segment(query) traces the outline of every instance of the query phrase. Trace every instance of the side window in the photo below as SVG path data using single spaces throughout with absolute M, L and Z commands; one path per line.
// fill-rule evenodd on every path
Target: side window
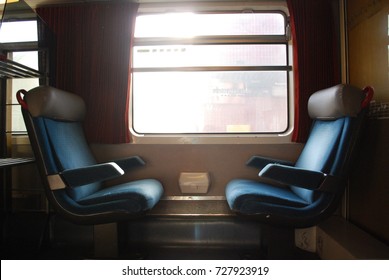
M 254 12 L 252 13 L 207 13 L 203 14 L 185 13 L 139 15 L 136 20 L 133 54 L 132 128 L 135 133 L 142 134 L 198 134 L 271 133 L 278 134 L 288 130 L 288 77 L 291 70 L 288 57 L 287 20 L 282 12 Z
M 37 42 L 38 38 L 37 31 L 37 20 L 30 20 L 28 21 L 11 21 L 2 23 L 0 35 L 0 43 L 8 46 L 7 56 L 10 60 L 36 70 L 38 69 L 38 50 L 30 50 L 26 51 L 22 49 L 31 49 L 31 44 Z M 25 134 L 27 133 L 21 113 L 20 107 L 16 99 L 16 94 L 17 90 L 22 89 L 28 90 L 39 85 L 39 78 L 23 78 L 23 74 L 21 73 L 20 78 L 15 78 L 7 80 L 7 92 L 6 105 L 7 123 L 6 130 L 7 134 Z

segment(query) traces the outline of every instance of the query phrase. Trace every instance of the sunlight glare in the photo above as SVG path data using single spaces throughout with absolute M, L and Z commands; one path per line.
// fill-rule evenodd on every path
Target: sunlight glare
M 136 20 L 137 29 L 136 27 L 135 37 L 146 37 L 159 36 L 163 33 L 163 37 L 183 38 L 188 38 L 192 37 L 196 35 L 196 22 L 194 17 L 195 13 L 191 13 L 170 13 L 158 15 L 154 15 L 150 16 L 148 15 L 138 16 Z

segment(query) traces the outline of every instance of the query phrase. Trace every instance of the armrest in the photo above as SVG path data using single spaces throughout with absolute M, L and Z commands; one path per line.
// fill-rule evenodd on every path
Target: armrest
M 335 192 L 338 187 L 340 182 L 340 178 L 317 171 L 308 170 L 294 167 L 277 164 L 268 164 L 259 174 L 260 177 L 268 178 L 281 183 L 295 186 L 307 189 L 320 191 L 331 192 Z
M 73 187 L 99 182 L 117 177 L 118 177 L 124 174 L 123 169 L 119 167 L 119 165 L 113 162 L 98 164 L 81 168 L 73 169 L 69 169 L 64 171 L 60 173 L 61 176 L 67 184 L 68 186 Z
M 280 164 L 288 166 L 293 166 L 293 163 L 288 161 L 281 160 L 270 158 L 258 156 L 253 156 L 247 161 L 246 165 L 251 167 L 255 167 L 256 168 L 261 169 L 268 165 L 269 164 Z
M 115 160 L 114 161 L 119 167 L 125 171 L 138 167 L 146 165 L 145 164 L 145 162 L 138 156 L 134 156 L 132 157 Z

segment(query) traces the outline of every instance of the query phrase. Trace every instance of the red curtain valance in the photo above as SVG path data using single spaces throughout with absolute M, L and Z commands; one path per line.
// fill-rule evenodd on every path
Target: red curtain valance
M 128 125 L 128 111 L 130 68 L 130 54 L 133 28 L 138 5 L 130 2 L 111 2 L 101 3 L 88 3 L 75 5 L 42 7 L 37 9 L 38 14 L 47 24 L 54 34 L 56 44 L 51 51 L 55 51 L 55 68 L 49 71 L 55 75 L 54 86 L 81 95 L 86 102 L 88 111 L 85 122 L 86 136 L 90 142 L 111 143 L 120 143 L 129 142 L 130 136 Z

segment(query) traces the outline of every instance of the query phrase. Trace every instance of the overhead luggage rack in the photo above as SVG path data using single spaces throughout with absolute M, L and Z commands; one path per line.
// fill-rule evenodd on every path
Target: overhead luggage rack
M 0 55 L 0 77 L 3 78 L 40 78 L 45 76 L 42 72 L 16 62 L 11 60 L 7 59 L 5 55 Z
M 35 161 L 35 159 L 33 158 L 0 158 L 0 168 L 5 167 L 13 166 L 18 165 L 31 163 Z

